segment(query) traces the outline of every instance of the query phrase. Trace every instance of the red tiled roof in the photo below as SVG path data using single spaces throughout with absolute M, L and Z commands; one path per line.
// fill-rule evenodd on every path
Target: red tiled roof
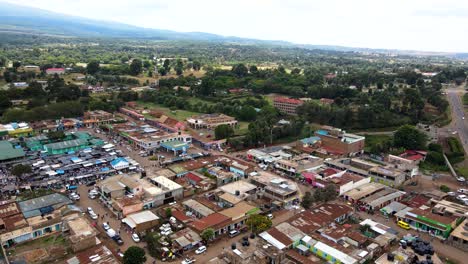
M 319 173 L 324 175 L 323 176 L 327 177 L 328 176 L 338 173 L 338 171 L 334 169 L 330 168 L 328 168 L 324 170 Z
M 193 174 L 194 173 L 190 172 L 184 176 L 191 180 L 197 183 L 203 180 L 202 179 L 202 178 L 197 175 Z
M 423 159 L 425 157 L 419 154 L 415 154 L 417 155 L 413 155 L 405 157 L 406 159 L 410 160 L 414 160 L 414 161 Z
M 277 240 L 283 244 L 287 247 L 288 247 L 295 241 L 293 241 L 283 233 L 280 231 L 275 227 L 272 228 L 267 231 L 268 235 L 269 234 Z
M 178 210 L 173 210 L 172 212 L 172 216 L 174 217 L 181 222 L 186 223 L 192 220 L 193 219 L 187 216 L 182 212 Z
M 288 222 L 305 233 L 310 234 L 314 232 L 322 227 L 330 224 L 337 218 L 344 215 L 352 212 L 354 210 L 350 207 L 345 205 L 329 203 L 326 203 L 315 207 L 298 214 L 292 217 Z
M 219 213 L 214 213 L 210 215 L 195 221 L 191 223 L 191 226 L 196 230 L 200 232 L 201 232 L 207 228 L 214 228 L 215 230 L 223 227 L 227 225 L 231 222 L 231 218 L 230 218 Z
M 286 103 L 299 105 L 303 104 L 303 101 L 302 101 L 298 99 L 289 98 L 283 97 L 275 97 L 274 100 L 274 102 L 277 102 Z

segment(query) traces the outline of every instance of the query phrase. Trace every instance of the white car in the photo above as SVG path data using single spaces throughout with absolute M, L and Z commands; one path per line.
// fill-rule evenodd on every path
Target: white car
M 206 246 L 202 246 L 198 248 L 195 252 L 197 254 L 201 254 L 205 252 L 206 252 L 207 249 Z
M 110 229 L 111 228 L 107 223 L 103 223 L 102 225 L 104 230 L 106 231 Z
M 458 189 L 457 192 L 460 193 L 464 194 L 468 194 L 468 189 Z
M 465 182 L 466 181 L 464 177 L 459 177 L 458 176 L 457 181 L 461 182 Z
M 464 199 L 468 198 L 467 196 L 462 194 L 463 195 L 459 195 L 458 194 L 457 199 L 461 201 Z
M 448 192 L 447 194 L 450 196 L 456 196 L 456 193 L 454 192 Z
M 185 258 L 181 263 L 182 264 L 191 264 L 195 262 L 197 260 L 189 258 Z
M 87 207 L 87 211 L 88 213 L 93 212 L 93 209 L 91 207 Z
M 93 211 L 89 213 L 91 219 L 95 220 L 99 218 L 98 217 Z
M 71 193 L 69 197 L 71 199 L 76 201 L 80 200 L 80 196 L 79 195 L 75 193 Z
M 138 235 L 134 233 L 132 235 L 132 240 L 137 243 L 140 242 L 140 239 Z

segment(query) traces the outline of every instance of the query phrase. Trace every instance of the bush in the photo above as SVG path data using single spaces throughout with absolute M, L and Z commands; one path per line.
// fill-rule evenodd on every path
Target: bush
M 449 187 L 445 185 L 441 185 L 440 188 L 441 191 L 446 193 L 449 192 L 450 192 L 450 188 Z

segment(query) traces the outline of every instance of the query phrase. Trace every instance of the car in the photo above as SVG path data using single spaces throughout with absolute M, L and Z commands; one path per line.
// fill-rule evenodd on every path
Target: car
M 96 183 L 96 181 L 91 181 L 87 183 L 86 186 L 94 186 Z
M 450 196 L 456 196 L 456 193 L 454 192 L 448 192 L 447 194 Z
M 463 189 L 458 189 L 457 192 L 460 193 L 464 194 L 468 194 L 468 189 L 465 189 L 461 188 Z
M 98 217 L 94 212 L 90 212 L 89 214 L 91 219 L 95 220 L 99 218 Z
M 195 250 L 195 252 L 198 256 L 198 254 L 202 254 L 202 253 L 206 252 L 207 249 L 206 246 L 200 246 L 199 248 Z
M 123 245 L 124 243 L 120 236 L 119 235 L 115 235 L 115 236 L 111 238 L 119 245 Z
M 134 233 L 132 235 L 132 240 L 137 243 L 140 242 L 140 239 L 138 235 Z
M 238 235 L 239 234 L 241 233 L 237 230 L 231 230 L 230 232 L 229 230 L 229 235 L 230 237 L 234 237 Z
M 197 260 L 190 258 L 186 258 L 180 263 L 183 264 L 191 264 L 195 262 Z
M 94 212 L 92 208 L 91 207 L 87 207 L 87 211 L 88 213 L 93 212 Z
M 275 217 L 271 214 L 268 214 L 267 216 L 270 220 L 274 218 Z
M 106 223 L 103 223 L 102 226 L 105 231 L 109 230 L 110 229 L 112 228 Z
M 458 177 L 457 180 L 459 182 L 465 182 L 466 181 L 464 177 Z
M 95 199 L 98 197 L 95 195 L 90 195 L 89 193 L 88 197 L 91 199 Z
M 467 196 L 462 194 L 463 195 L 459 195 L 458 194 L 457 199 L 461 201 L 464 199 L 468 198 Z
M 71 193 L 69 196 L 70 199 L 76 201 L 80 200 L 80 196 L 76 193 Z

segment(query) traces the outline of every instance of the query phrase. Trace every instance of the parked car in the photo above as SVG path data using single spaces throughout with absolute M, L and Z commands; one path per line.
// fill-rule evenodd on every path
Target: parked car
M 268 214 L 267 216 L 270 220 L 274 218 L 275 217 L 271 214 Z
M 109 230 L 111 228 L 107 223 L 103 223 L 102 226 L 105 231 Z
M 461 188 L 463 189 L 458 189 L 457 192 L 460 193 L 464 194 L 468 194 L 468 189 L 465 189 Z
M 450 196 L 456 196 L 456 193 L 454 192 L 448 192 L 447 194 Z
M 195 262 L 196 260 L 192 258 L 186 258 L 180 263 L 183 264 L 191 264 Z
M 119 235 L 115 235 L 115 236 L 111 238 L 119 245 L 123 245 L 124 243 L 120 236 Z
M 229 235 L 230 237 L 234 237 L 240 234 L 241 233 L 237 230 L 231 230 L 230 232 L 229 230 Z
M 205 252 L 206 252 L 207 249 L 206 246 L 202 246 L 200 247 L 196 250 L 195 251 L 196 254 L 201 254 Z
M 458 177 L 457 180 L 459 182 L 465 182 L 466 181 L 464 177 Z
M 76 193 L 71 193 L 69 196 L 70 199 L 76 201 L 80 200 L 80 196 Z
M 139 236 L 135 233 L 133 233 L 132 236 L 132 240 L 137 243 L 141 241 L 140 240 Z

